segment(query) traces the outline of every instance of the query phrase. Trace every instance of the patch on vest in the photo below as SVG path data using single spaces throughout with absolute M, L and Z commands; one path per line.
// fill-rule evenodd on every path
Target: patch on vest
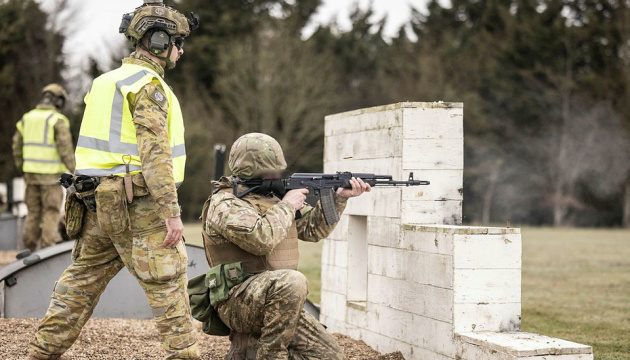
M 150 99 L 153 101 L 162 108 L 162 109 L 167 110 L 167 100 L 165 95 L 160 89 L 156 88 L 152 89 L 151 88 L 148 92 Z

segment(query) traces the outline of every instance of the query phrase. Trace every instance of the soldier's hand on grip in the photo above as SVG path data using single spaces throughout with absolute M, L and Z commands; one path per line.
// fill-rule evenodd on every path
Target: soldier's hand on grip
M 296 189 L 290 191 L 286 193 L 282 200 L 290 203 L 294 206 L 296 210 L 301 210 L 304 205 L 304 201 L 306 200 L 306 196 L 309 192 L 309 190 L 307 189 Z
M 352 187 L 351 189 L 340 188 L 337 190 L 337 194 L 343 197 L 347 198 L 356 197 L 360 195 L 365 192 L 370 192 L 372 187 L 359 178 L 353 178 L 349 181 Z
M 182 240 L 184 227 L 180 217 L 173 217 L 165 219 L 167 230 L 167 234 L 163 244 L 166 247 L 174 247 Z

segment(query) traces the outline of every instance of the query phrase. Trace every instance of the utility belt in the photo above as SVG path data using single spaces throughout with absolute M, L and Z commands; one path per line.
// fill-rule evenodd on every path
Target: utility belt
M 70 238 L 78 238 L 82 232 L 85 212 L 90 211 L 96 213 L 100 229 L 109 235 L 116 235 L 122 232 L 130 226 L 130 221 L 127 206 L 132 202 L 134 197 L 140 197 L 150 195 L 142 173 L 133 175 L 127 174 L 123 177 L 113 176 L 103 177 L 75 176 L 71 174 L 63 174 L 59 182 L 67 191 L 65 208 L 66 216 L 66 232 Z

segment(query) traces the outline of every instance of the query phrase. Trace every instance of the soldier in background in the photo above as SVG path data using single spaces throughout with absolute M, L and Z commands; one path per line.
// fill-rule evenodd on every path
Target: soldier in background
M 239 199 L 234 193 L 233 181 L 237 179 L 268 179 L 279 178 L 286 165 L 282 149 L 276 140 L 266 135 L 253 133 L 238 138 L 230 150 L 229 164 L 233 177 L 224 177 L 215 184 L 215 192 L 206 203 L 202 216 L 204 243 L 211 269 L 205 283 L 209 285 L 210 299 L 219 303 L 214 308 L 220 318 L 231 330 L 232 348 L 225 359 L 303 359 L 345 359 L 343 352 L 336 341 L 315 318 L 302 309 L 309 289 L 304 275 L 297 271 L 299 257 L 298 240 L 316 242 L 328 236 L 335 226 L 326 224 L 321 205 L 313 207 L 304 204 L 308 189 L 290 190 L 281 200 L 270 193 L 264 194 L 252 192 Z M 347 199 L 371 190 L 362 180 L 352 178 L 352 189 L 339 189 L 335 195 L 336 210 L 341 214 L 345 208 Z M 248 189 L 239 185 L 236 192 L 241 193 Z
M 16 167 L 23 172 L 26 185 L 25 201 L 28 211 L 23 240 L 25 247 L 31 251 L 35 251 L 38 245 L 42 248 L 54 245 L 62 240 L 59 230 L 60 210 L 63 197 L 63 191 L 57 182 L 61 174 L 75 169 L 75 162 L 73 145 L 69 121 L 61 112 L 65 106 L 68 96 L 66 90 L 58 84 L 51 84 L 43 88 L 41 100 L 35 109 L 25 114 L 17 124 L 17 130 L 13 138 L 13 153 Z
M 68 267 L 55 285 L 50 305 L 30 346 L 29 359 L 58 359 L 75 341 L 92 313 L 108 283 L 124 266 L 137 279 L 148 298 L 167 359 L 199 359 L 197 337 L 192 325 L 186 289 L 187 253 L 182 241 L 183 230 L 176 188 L 183 182 L 186 156 L 184 142 L 184 123 L 178 99 L 164 80 L 164 68 L 173 68 L 183 54 L 184 39 L 198 24 L 197 18 L 187 19 L 184 15 L 156 0 L 145 0 L 145 4 L 123 18 L 120 29 L 135 47 L 135 52 L 123 60 L 122 66 L 95 79 L 85 100 L 86 104 L 76 151 L 77 167 L 73 181 L 79 197 L 68 196 L 68 216 L 68 232 L 79 234 L 72 252 L 73 264 Z M 74 212 L 77 205 L 88 209 Z

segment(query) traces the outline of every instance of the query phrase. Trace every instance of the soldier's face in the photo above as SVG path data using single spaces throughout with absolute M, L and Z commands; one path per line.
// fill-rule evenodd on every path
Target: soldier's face
M 172 46 L 173 46 L 173 48 L 170 55 L 170 61 L 175 64 L 177 63 L 177 62 L 184 53 L 183 43 L 183 39 L 183 35 L 177 35 L 176 40 Z M 181 38 L 182 40 L 181 42 L 176 41 Z

